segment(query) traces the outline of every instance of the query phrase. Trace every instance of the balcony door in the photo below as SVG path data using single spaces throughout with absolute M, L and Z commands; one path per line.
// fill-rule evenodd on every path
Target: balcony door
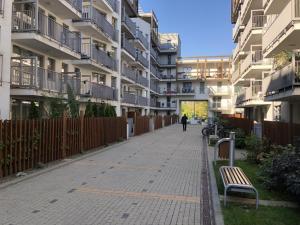
M 56 19 L 54 16 L 50 15 L 49 14 L 48 21 L 48 33 L 49 37 L 53 38 L 54 40 L 55 38 L 55 31 L 56 33 L 55 29 Z

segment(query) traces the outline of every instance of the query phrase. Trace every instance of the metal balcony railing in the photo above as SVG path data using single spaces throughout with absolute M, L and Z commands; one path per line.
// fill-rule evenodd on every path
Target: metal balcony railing
M 114 11 L 114 12 L 118 13 L 119 12 L 118 3 L 116 0 L 105 0 L 111 7 Z
M 143 85 L 141 86 L 148 87 L 149 85 L 149 80 L 146 78 L 142 76 L 137 76 L 137 83 Z
M 136 26 L 136 22 L 135 24 L 130 17 L 125 13 L 123 13 L 122 22 L 126 24 L 126 25 L 129 29 L 132 34 L 135 35 L 136 35 L 136 28 L 137 30 Z
M 148 40 L 144 35 L 142 32 L 143 31 L 137 30 L 136 34 L 136 38 L 141 41 L 141 42 L 146 49 L 149 49 L 149 44 Z
M 110 100 L 117 101 L 118 99 L 118 94 L 117 90 L 111 87 L 96 83 L 88 81 L 82 81 L 81 84 L 81 95 L 87 97 L 92 97 L 101 99 L 106 100 Z
M 137 96 L 134 94 L 126 92 L 123 93 L 122 102 L 124 103 L 136 105 L 137 103 Z
M 155 49 L 151 47 L 150 50 L 151 55 L 152 55 L 155 60 L 158 60 L 158 52 L 157 54 L 156 50 L 153 50 Z
M 137 52 L 136 55 L 136 60 L 140 62 L 144 67 L 149 68 L 149 62 L 147 58 L 143 56 L 143 54 L 139 52 Z
M 137 77 L 136 72 L 136 71 L 124 66 L 122 69 L 122 75 L 126 77 L 135 82 L 136 82 Z
M 53 92 L 61 94 L 67 94 L 67 86 L 69 85 L 76 95 L 79 94 L 80 88 L 80 80 L 78 74 L 72 73 L 65 74 L 56 72 L 35 66 L 27 65 L 14 61 L 13 60 L 11 68 L 11 85 L 13 88 L 30 89 L 38 90 L 42 91 Z
M 48 17 L 40 12 L 38 14 L 38 19 L 35 18 L 35 14 L 33 10 L 26 10 L 22 11 L 13 11 L 12 16 L 13 19 L 12 24 L 12 31 L 21 33 L 26 32 L 35 32 L 40 35 L 48 37 L 48 40 L 54 41 L 65 47 L 66 47 L 79 54 L 81 50 L 81 37 L 79 33 L 69 31 L 67 28 L 59 24 L 55 21 L 49 17 Z
M 298 87 L 300 87 L 300 61 L 296 61 L 294 66 L 293 63 L 292 63 L 279 70 L 275 72 L 270 76 L 264 79 L 264 91 L 267 96 L 273 95 L 290 90 L 297 86 Z
M 160 78 L 159 72 L 157 68 L 152 65 L 150 65 L 150 72 L 157 77 Z
M 162 74 L 161 77 L 161 79 L 176 79 L 176 76 L 174 75 L 169 74 L 169 75 Z
M 138 96 L 138 105 L 143 106 L 148 106 L 148 98 L 142 96 Z
M 123 34 L 122 43 L 122 48 L 126 50 L 129 54 L 130 53 L 131 56 L 135 57 L 136 55 L 136 50 L 133 43 L 129 42 L 129 41 Z
M 132 12 L 133 10 L 136 15 L 138 12 L 138 5 L 139 1 L 137 0 L 123 0 L 127 2 L 132 9 Z
M 194 94 L 195 92 L 195 90 L 191 88 L 182 88 L 181 91 L 182 94 Z
M 243 32 L 241 36 L 241 46 L 243 46 L 250 35 L 252 30 L 257 29 L 262 29 L 264 26 L 266 22 L 266 16 L 265 16 L 263 11 L 252 11 L 251 16 L 251 17 Z
M 66 0 L 69 4 L 73 6 L 77 11 L 81 13 L 82 11 L 82 0 Z
M 160 93 L 160 89 L 157 83 L 153 81 L 151 81 L 150 85 L 150 89 L 155 92 L 158 93 Z
M 82 59 L 90 59 L 94 61 L 101 66 L 104 66 L 114 71 L 117 71 L 117 60 L 109 56 L 108 53 L 102 50 L 94 44 L 92 44 L 90 39 L 83 39 L 82 46 Z
M 97 26 L 97 28 L 101 30 L 103 32 L 110 38 L 115 41 L 118 41 L 118 32 L 113 26 L 110 22 L 108 22 L 104 15 L 100 13 L 97 9 L 91 6 L 83 6 L 82 20 L 86 21 L 90 21 L 92 23 Z

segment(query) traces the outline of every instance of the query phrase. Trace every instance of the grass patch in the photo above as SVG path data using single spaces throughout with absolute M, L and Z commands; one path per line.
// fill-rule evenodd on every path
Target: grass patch
M 257 175 L 259 170 L 259 166 L 255 164 L 253 164 L 247 161 L 237 160 L 235 162 L 235 166 L 241 167 L 248 178 L 249 178 L 251 182 L 258 191 L 260 200 L 267 200 L 288 201 L 293 201 L 292 197 L 286 194 L 273 191 L 266 189 L 262 182 Z M 217 161 L 217 165 L 214 165 L 214 169 L 216 177 L 218 189 L 219 194 L 222 195 L 224 194 L 224 188 L 221 177 L 219 171 L 220 166 L 224 166 L 228 165 L 228 161 Z M 250 194 L 238 193 L 233 193 L 233 194 L 237 196 L 243 196 L 249 198 L 255 198 L 255 196 Z M 229 195 L 232 194 L 230 192 Z
M 300 216 L 299 209 L 295 209 L 279 207 L 270 207 L 260 206 L 257 210 L 252 206 L 247 206 L 239 205 L 234 203 L 230 203 L 226 208 L 224 206 L 223 210 L 224 220 L 225 225 L 300 225 Z

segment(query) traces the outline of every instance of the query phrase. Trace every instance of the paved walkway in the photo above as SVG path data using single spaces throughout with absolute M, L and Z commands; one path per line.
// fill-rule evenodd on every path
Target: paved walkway
M 0 225 L 100 225 L 117 225 L 121 224 L 132 225 L 189 225 L 200 224 L 200 201 L 201 149 L 200 127 L 189 127 L 187 132 L 183 133 L 179 124 L 156 132 L 133 138 L 127 142 L 85 159 L 80 160 L 66 166 L 0 190 Z

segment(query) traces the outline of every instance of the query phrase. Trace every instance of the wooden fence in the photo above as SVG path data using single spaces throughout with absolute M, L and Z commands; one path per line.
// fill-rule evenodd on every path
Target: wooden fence
M 171 120 L 172 124 L 177 124 L 179 121 L 179 116 L 177 115 L 172 115 L 171 119 L 172 117 L 172 122 Z
M 163 127 L 163 120 L 162 116 L 158 116 L 154 117 L 154 128 L 155 130 L 160 129 Z
M 126 118 L 85 118 L 81 117 L 75 119 L 67 118 L 35 120 L 5 121 L 0 121 L 0 178 L 14 174 L 18 172 L 34 168 L 40 163 L 44 164 L 77 154 L 84 150 L 100 147 L 117 141 L 121 139 L 126 139 Z
M 150 132 L 150 118 L 147 116 L 139 116 L 141 117 L 136 117 L 135 122 L 135 135 L 140 135 L 145 133 Z
M 293 144 L 297 141 L 300 136 L 300 124 L 291 124 L 283 122 L 269 121 L 264 121 L 262 125 L 263 131 L 263 137 L 269 140 L 271 144 L 284 145 Z
M 172 116 L 166 116 L 168 115 L 164 116 L 164 126 L 170 126 L 172 123 Z
M 225 119 L 227 122 L 227 124 L 229 127 L 238 128 L 244 131 L 246 135 L 250 135 L 252 133 L 254 121 L 252 120 L 247 119 L 243 118 L 225 118 Z

